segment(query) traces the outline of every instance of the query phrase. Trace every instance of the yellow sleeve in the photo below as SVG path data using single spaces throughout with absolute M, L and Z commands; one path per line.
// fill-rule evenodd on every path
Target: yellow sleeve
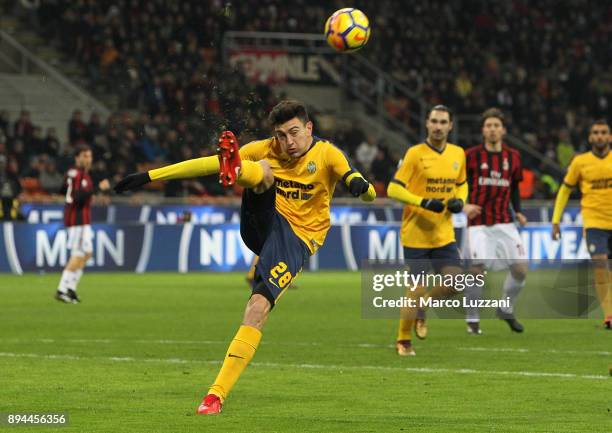
M 335 146 L 331 145 L 328 150 L 326 156 L 327 163 L 333 174 L 336 179 L 341 179 L 347 188 L 353 178 L 360 177 L 367 181 L 359 172 L 352 168 L 343 152 Z M 376 194 L 373 184 L 369 183 L 368 191 L 360 196 L 361 201 L 374 201 Z
M 155 169 L 148 171 L 149 176 L 153 182 L 154 181 L 180 179 L 204 176 L 214 174 L 219 172 L 219 162 L 217 156 L 210 156 L 183 161 L 182 162 Z
M 334 176 L 337 180 L 341 179 L 347 186 L 349 181 L 348 177 L 356 173 L 357 173 L 350 165 L 346 157 L 342 151 L 333 145 L 330 145 L 326 153 L 326 162 L 328 166 L 331 170 Z
M 580 180 L 580 166 L 578 162 L 578 158 L 574 158 L 569 165 L 568 170 L 564 179 L 563 182 L 565 184 L 570 188 L 576 186 Z
M 420 206 L 423 198 L 413 193 L 409 190 L 409 186 L 412 180 L 413 175 L 416 170 L 416 161 L 417 161 L 415 152 L 408 149 L 397 171 L 387 187 L 387 195 L 391 198 L 406 204 L 417 206 Z
M 564 182 L 560 187 L 556 198 L 553 212 L 552 223 L 554 224 L 558 224 L 560 223 L 563 212 L 571 194 L 572 189 L 568 185 Z
M 415 165 L 416 165 L 415 152 L 408 149 L 406 152 L 404 157 L 393 179 L 400 182 L 398 183 L 404 187 L 410 184 L 411 180 L 416 168 Z
M 467 203 L 468 196 L 469 190 L 468 183 L 464 181 L 464 182 L 456 186 L 456 198 L 462 199 L 464 203 Z
M 467 179 L 466 170 L 466 157 L 464 149 L 460 149 L 461 153 L 461 165 L 459 175 L 457 179 L 456 184 L 459 186 L 466 183 Z M 457 196 L 459 197 L 457 198 L 463 198 L 461 197 Z M 466 197 L 467 199 L 467 194 Z
M 416 206 L 420 206 L 423 198 L 417 195 L 412 193 L 395 179 L 390 181 L 390 182 L 387 188 L 387 193 L 388 197 L 394 199 L 403 203 L 412 205 Z

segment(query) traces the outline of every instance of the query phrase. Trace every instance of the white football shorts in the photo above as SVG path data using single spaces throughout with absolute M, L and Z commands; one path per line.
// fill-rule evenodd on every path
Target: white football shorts
M 68 227 L 68 247 L 71 251 L 71 255 L 78 257 L 83 257 L 87 254 L 91 254 L 93 251 L 93 231 L 90 225 L 78 225 Z
M 484 264 L 497 269 L 502 269 L 512 264 L 527 261 L 527 255 L 520 235 L 517 228 L 514 223 L 503 223 L 490 226 L 484 225 L 468 226 L 468 238 L 467 249 L 471 263 L 476 265 Z

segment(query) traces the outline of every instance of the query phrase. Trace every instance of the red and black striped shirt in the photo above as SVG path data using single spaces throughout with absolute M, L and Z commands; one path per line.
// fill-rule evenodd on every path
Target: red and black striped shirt
M 64 226 L 69 226 L 91 224 L 91 198 L 94 192 L 94 187 L 93 182 L 88 172 L 79 168 L 74 167 L 67 171 L 64 181 L 65 200 L 64 217 Z
M 512 218 L 509 207 L 511 198 L 511 188 L 518 188 L 518 184 L 522 179 L 522 172 L 520 156 L 518 151 L 503 144 L 501 152 L 491 152 L 485 149 L 484 145 L 477 145 L 466 150 L 467 177 L 469 184 L 469 203 L 481 206 L 482 210 L 481 214 L 468 222 L 469 225 L 491 225 L 511 222 Z

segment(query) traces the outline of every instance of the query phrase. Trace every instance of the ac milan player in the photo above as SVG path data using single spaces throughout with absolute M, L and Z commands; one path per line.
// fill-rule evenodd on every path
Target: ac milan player
M 68 234 L 68 247 L 71 251 L 71 256 L 63 271 L 55 297 L 59 301 L 67 303 L 79 303 L 80 301 L 76 293 L 77 286 L 87 262 L 92 255 L 93 249 L 93 233 L 90 225 L 91 221 L 91 198 L 96 189 L 89 174 L 93 159 L 91 148 L 85 145 L 79 145 L 75 151 L 75 165 L 67 171 L 64 182 L 65 197 L 64 224 L 67 228 Z M 105 179 L 98 183 L 98 190 L 107 191 L 110 187 L 109 181 Z
M 492 108 L 485 111 L 482 116 L 482 132 L 485 143 L 466 150 L 467 177 L 469 185 L 469 204 L 465 204 L 464 211 L 468 218 L 468 247 L 472 273 L 482 273 L 485 267 L 497 259 L 496 267 L 500 264 L 510 269 L 503 284 L 502 299 L 510 298 L 510 308 L 497 310 L 497 316 L 506 321 L 513 332 L 523 332 L 523 326 L 515 319 L 513 308 L 515 299 L 524 285 L 528 267 L 526 254 L 522 241 L 512 217 L 511 204 L 517 221 L 521 226 L 527 223 L 526 217 L 521 213 L 519 189 L 519 183 L 522 178 L 520 153 L 502 142 L 505 133 L 503 113 L 498 109 Z M 466 308 L 466 319 L 468 333 L 477 335 L 481 333 L 478 307 Z M 482 286 L 471 285 L 465 289 L 465 295 L 468 301 L 482 298 Z

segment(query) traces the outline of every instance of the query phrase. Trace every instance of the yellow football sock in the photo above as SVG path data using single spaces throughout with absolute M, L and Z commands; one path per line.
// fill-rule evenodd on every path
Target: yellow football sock
M 253 188 L 260 184 L 263 180 L 264 172 L 263 168 L 259 162 L 247 161 L 242 160 L 241 174 L 237 180 L 238 184 L 246 188 Z
M 217 395 L 223 402 L 246 367 L 253 357 L 261 339 L 262 333 L 257 329 L 253 327 L 242 325 L 229 346 L 224 362 L 214 383 L 210 388 L 208 393 Z
M 412 330 L 415 324 L 418 308 L 405 307 L 401 309 L 399 327 L 397 340 L 412 340 Z M 406 297 L 416 300 L 416 305 L 419 305 L 419 298 L 424 295 L 426 290 L 425 287 L 419 286 L 413 291 L 409 289 L 406 292 Z
M 401 318 L 399 322 L 399 327 L 398 332 L 397 341 L 403 340 L 407 340 L 412 341 L 412 330 L 415 323 L 415 319 L 411 318 Z
M 611 289 L 610 276 L 608 269 L 604 266 L 600 266 L 594 265 L 594 272 L 595 286 L 600 303 L 602 309 L 604 313 L 604 316 L 612 316 L 612 294 L 610 293 Z

